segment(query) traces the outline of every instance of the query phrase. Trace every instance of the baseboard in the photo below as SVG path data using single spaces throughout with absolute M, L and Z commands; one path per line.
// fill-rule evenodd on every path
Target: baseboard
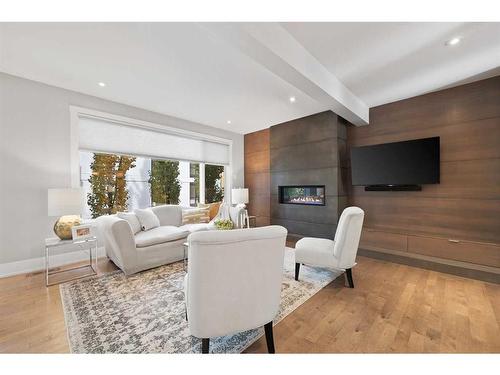
M 25 260 L 0 264 L 0 278 L 44 270 L 45 268 L 45 257 L 41 257 L 37 258 L 33 258 Z M 57 267 L 86 260 L 88 260 L 89 256 L 88 253 L 81 251 L 70 252 L 54 255 L 50 257 L 50 267 Z M 97 251 L 98 258 L 105 256 L 105 251 L 104 247 L 100 247 Z
M 364 249 L 358 249 L 358 255 L 392 262 L 430 270 L 483 281 L 500 284 L 500 269 L 461 262 L 408 253 L 402 253 L 388 250 L 380 251 Z

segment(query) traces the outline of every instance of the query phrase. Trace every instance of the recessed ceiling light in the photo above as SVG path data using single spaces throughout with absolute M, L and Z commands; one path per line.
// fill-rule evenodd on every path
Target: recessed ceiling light
M 227 120 L 227 124 L 231 124 L 231 120 Z
M 103 82 L 99 82 L 98 84 L 100 87 L 104 87 L 107 85 Z
M 452 46 L 457 44 L 460 43 L 461 39 L 460 37 L 455 37 L 451 39 L 446 42 L 445 44 L 449 46 Z
M 294 96 L 291 96 L 289 99 L 290 102 L 293 103 L 297 100 L 296 99 Z

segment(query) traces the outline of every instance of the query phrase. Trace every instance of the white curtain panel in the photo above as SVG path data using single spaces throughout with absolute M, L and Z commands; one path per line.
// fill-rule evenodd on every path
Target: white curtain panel
M 177 134 L 170 134 L 161 130 L 152 129 L 117 123 L 100 119 L 81 117 L 79 121 L 79 148 L 83 150 L 130 155 L 141 155 L 165 159 L 183 160 L 221 165 L 229 165 L 229 145 L 208 140 L 196 139 Z

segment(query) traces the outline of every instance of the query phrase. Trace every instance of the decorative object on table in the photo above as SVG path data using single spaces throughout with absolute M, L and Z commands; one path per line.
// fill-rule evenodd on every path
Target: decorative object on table
M 246 209 L 246 205 L 249 201 L 249 193 L 248 188 L 236 188 L 232 190 L 232 203 L 236 205 L 239 210 L 239 216 L 237 220 L 238 224 L 240 228 L 244 228 L 247 221 L 248 214 Z
M 45 240 L 45 274 L 46 286 L 49 286 L 94 275 L 98 274 L 97 273 L 97 237 L 92 235 L 83 239 L 65 240 L 61 240 L 58 238 L 49 238 Z M 78 247 L 80 250 L 89 252 L 89 262 L 83 265 L 80 264 L 72 267 L 66 267 L 60 270 L 50 270 L 50 258 L 51 252 L 63 247 Z M 50 282 L 49 277 L 58 274 L 64 273 L 68 271 L 79 269 L 83 269 L 88 267 L 91 273 L 88 273 L 67 279 L 63 279 L 56 282 Z M 83 226 L 87 228 L 87 224 Z
M 92 224 L 88 223 L 85 223 L 80 225 L 76 225 L 71 228 L 72 232 L 72 238 L 74 241 L 77 240 L 81 240 L 89 238 L 94 237 L 94 228 Z
M 248 188 L 235 188 L 233 189 L 232 190 L 232 203 L 236 205 L 236 207 L 244 209 L 249 201 L 249 193 Z
M 183 270 L 183 262 L 177 262 L 128 276 L 119 271 L 63 284 L 59 287 L 68 335 L 69 348 L 72 353 L 200 353 L 201 339 L 191 336 L 185 316 L 184 290 L 182 286 L 186 274 Z M 284 271 L 279 312 L 273 323 L 278 323 L 336 278 L 343 274 L 339 271 L 303 266 L 300 283 L 294 280 L 294 250 L 288 247 L 285 251 Z M 251 329 L 234 335 L 224 336 L 211 340 L 211 353 L 241 353 L 264 334 L 264 329 Z
M 75 188 L 50 188 L 48 191 L 48 216 L 55 216 L 59 218 L 54 225 L 54 233 L 62 240 L 72 240 L 72 226 L 83 224 L 80 215 L 82 213 L 83 205 L 83 197 L 81 189 Z
M 214 223 L 217 229 L 220 230 L 229 230 L 233 229 L 233 224 L 232 220 L 228 219 L 219 219 L 221 220 L 216 220 Z

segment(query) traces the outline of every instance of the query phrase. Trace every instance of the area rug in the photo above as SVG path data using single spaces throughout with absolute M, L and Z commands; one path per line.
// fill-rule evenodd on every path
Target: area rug
M 190 336 L 185 314 L 183 279 L 185 274 L 181 261 L 127 277 L 120 271 L 96 277 L 69 282 L 61 285 L 60 290 L 71 352 L 76 353 L 201 353 L 201 339 Z M 275 324 L 281 320 L 338 276 L 340 272 L 305 266 L 301 267 L 300 282 L 294 281 L 294 260 L 293 249 L 287 248 L 285 253 L 284 272 L 280 309 Z M 259 328 L 228 336 L 210 339 L 210 351 L 216 353 L 240 353 L 263 335 L 263 329 Z

